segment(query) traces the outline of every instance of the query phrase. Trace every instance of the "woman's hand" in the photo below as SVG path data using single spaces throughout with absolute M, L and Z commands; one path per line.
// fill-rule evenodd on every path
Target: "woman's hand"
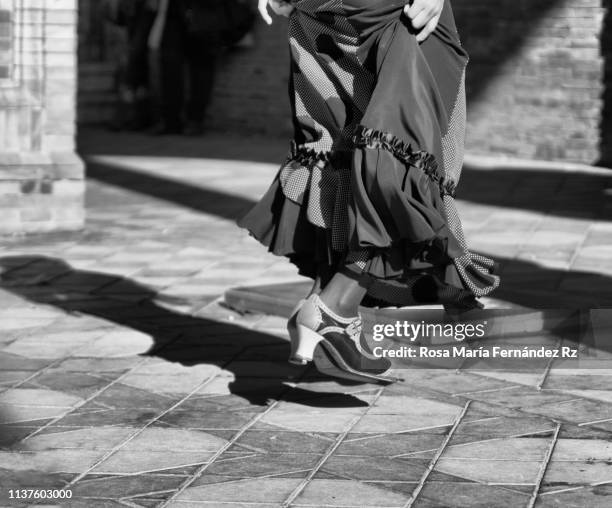
M 418 31 L 417 40 L 420 42 L 424 41 L 436 28 L 440 18 L 444 5 L 444 0 L 412 0 L 412 2 L 404 7 L 404 12 L 411 21 L 414 29 Z
M 269 5 L 275 14 L 282 16 L 288 17 L 294 8 L 288 1 L 282 0 L 258 0 L 258 9 L 261 15 L 264 20 L 268 25 L 272 24 L 272 19 L 268 11 L 267 6 Z

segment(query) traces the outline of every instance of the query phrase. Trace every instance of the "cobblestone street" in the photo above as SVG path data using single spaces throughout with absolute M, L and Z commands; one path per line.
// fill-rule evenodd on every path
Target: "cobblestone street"
M 237 312 L 224 303 L 224 293 L 232 288 L 302 281 L 290 263 L 272 256 L 233 221 L 265 191 L 286 151 L 285 142 L 258 138 L 230 139 L 213 134 L 202 139 L 155 138 L 90 130 L 82 133 L 81 152 L 88 163 L 87 222 L 85 231 L 1 239 L 0 245 L 0 506 L 54 505 L 89 508 L 129 506 L 278 507 L 608 507 L 612 505 L 612 369 L 594 368 L 526 372 L 401 369 L 403 381 L 386 387 L 343 383 L 286 363 L 289 347 L 282 316 Z M 612 174 L 607 170 L 563 164 L 509 163 L 496 159 L 469 159 L 458 193 L 460 211 L 471 248 L 501 262 L 502 288 L 484 302 L 493 307 L 544 309 L 612 307 Z M 67 489 L 74 495 L 70 501 L 10 499 L 11 489 Z

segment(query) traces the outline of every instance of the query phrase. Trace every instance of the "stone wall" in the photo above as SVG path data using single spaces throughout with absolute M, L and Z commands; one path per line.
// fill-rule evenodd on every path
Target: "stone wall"
M 604 79 L 604 60 L 601 49 L 607 39 L 601 35 L 607 6 L 596 0 L 452 0 L 463 43 L 471 56 L 468 78 L 469 112 L 468 151 L 480 154 L 499 154 L 519 157 L 583 162 L 590 163 L 607 159 L 608 145 L 612 143 L 612 125 L 603 120 L 602 111 L 606 111 Z M 288 119 L 286 22 L 276 19 L 272 28 L 259 23 L 254 31 L 255 43 L 252 48 L 225 53 L 219 72 L 214 101 L 207 116 L 210 128 L 248 133 L 256 132 L 279 136 L 289 136 L 290 126 Z M 101 88 L 108 85 L 108 58 L 89 59 L 81 65 L 82 86 L 80 118 L 88 123 L 103 121 L 110 115 L 108 93 Z M 612 83 L 611 71 L 606 82 Z
M 0 0 L 0 48 L 0 163 L 0 234 L 79 229 L 84 224 L 84 172 L 82 163 L 75 153 L 76 51 L 76 28 L 77 13 L 75 0 Z

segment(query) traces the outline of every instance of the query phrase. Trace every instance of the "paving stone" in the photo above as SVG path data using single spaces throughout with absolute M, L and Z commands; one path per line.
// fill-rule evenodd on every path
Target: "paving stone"
M 436 465 L 435 470 L 447 474 L 465 478 L 469 480 L 493 484 L 535 484 L 540 468 L 541 461 L 513 460 L 462 459 L 449 459 L 441 458 Z
M 309 483 L 293 504 L 297 507 L 302 506 L 359 507 L 372 506 L 403 507 L 410 497 L 373 485 L 351 480 L 315 479 Z
M 582 508 L 587 506 L 590 508 L 605 508 L 609 507 L 612 500 L 612 488 L 609 484 L 593 487 L 585 487 L 574 489 L 568 489 L 557 493 L 551 492 L 550 494 L 540 495 L 536 506 L 539 508 L 551 508 L 555 507 L 574 508 Z
M 107 451 L 111 450 L 118 445 L 135 432 L 136 429 L 128 428 L 102 427 L 91 429 L 69 430 L 58 432 L 43 434 L 38 434 L 24 442 L 20 443 L 19 448 L 26 451 L 40 451 L 62 449 L 104 450 Z
M 390 434 L 381 435 L 361 434 L 348 434 L 336 451 L 337 454 L 344 455 L 357 455 L 373 457 L 380 456 L 408 456 L 414 454 L 422 454 L 422 458 L 433 458 L 433 456 L 444 440 L 444 435 L 426 434 L 416 433 Z
M 140 452 L 144 451 L 161 452 L 167 451 L 170 452 L 216 452 L 226 445 L 227 441 L 207 433 L 195 430 L 172 429 L 156 428 L 147 428 L 142 431 L 122 447 L 122 451 L 131 451 Z
M 203 452 L 165 451 L 161 452 L 157 451 L 136 451 L 132 450 L 128 451 L 120 450 L 112 455 L 97 466 L 92 471 L 96 473 L 103 474 L 123 475 L 128 474 L 140 474 L 150 472 L 158 472 L 170 468 L 176 468 L 194 465 L 198 465 L 206 463 L 214 456 L 214 452 Z
M 424 486 L 419 497 L 432 502 L 434 506 L 442 506 L 450 508 L 478 507 L 497 508 L 506 508 L 512 506 L 526 506 L 529 500 L 529 494 L 515 491 L 508 487 L 494 486 L 472 483 L 456 483 L 430 482 Z M 418 502 L 414 506 L 421 506 Z
M 63 407 L 57 406 L 53 407 L 43 406 L 35 406 L 7 404 L 0 404 L 0 424 L 27 422 L 35 422 L 35 421 L 52 419 L 60 417 L 70 411 L 71 407 Z
M 608 404 L 584 399 L 577 399 L 568 401 L 562 401 L 553 404 L 549 403 L 538 406 L 530 406 L 524 410 L 553 418 L 559 418 L 574 423 L 585 423 L 608 419 L 612 419 L 612 404 Z
M 300 483 L 301 479 L 262 478 L 264 479 L 245 479 L 235 482 L 212 484 L 193 487 L 188 488 L 174 499 L 178 502 L 208 502 L 221 503 L 233 502 L 256 503 L 282 503 Z
M 186 411 L 176 410 L 169 413 L 160 418 L 160 423 L 167 424 L 183 428 L 200 429 L 220 429 L 239 430 L 256 417 L 260 412 L 236 411 L 227 411 L 193 410 L 191 409 Z
M 147 408 L 160 411 L 168 409 L 177 401 L 177 397 L 169 396 L 165 394 L 158 394 L 142 389 L 128 386 L 118 382 L 108 388 L 94 399 L 94 403 L 106 408 Z
M 609 462 L 595 461 L 581 461 L 577 460 L 567 461 L 555 461 L 550 461 L 543 481 L 545 485 L 559 486 L 580 484 L 585 485 L 612 482 L 612 466 Z
M 305 433 L 285 431 L 270 431 L 248 430 L 229 448 L 228 452 L 245 452 L 249 451 L 261 453 L 299 453 L 322 454 L 332 446 L 336 438 L 336 434 L 327 434 Z
M 421 478 L 429 465 L 430 459 L 394 458 L 375 456 L 365 456 L 343 455 L 335 453 L 320 467 L 322 472 L 332 474 L 347 479 L 360 480 L 389 481 L 418 482 Z
M 115 477 L 102 477 L 95 475 L 88 475 L 71 487 L 74 497 L 84 496 L 89 497 L 104 497 L 123 498 L 135 496 L 143 496 L 154 493 L 164 491 L 168 491 L 172 492 L 178 488 L 185 479 L 179 476 L 174 476 L 150 474 L 146 475 Z M 140 499 L 134 499 L 133 501 L 140 503 Z
M 442 459 L 472 459 L 495 460 L 524 461 L 543 461 L 552 440 L 543 438 L 530 437 L 528 438 L 512 438 L 494 439 L 485 441 L 468 443 L 448 446 L 443 452 Z M 420 454 L 414 454 L 415 458 Z
M 79 350 L 79 355 L 85 357 L 116 358 L 127 357 L 147 353 L 155 343 L 149 335 L 132 330 L 117 330 L 106 334 Z
M 97 406 L 94 404 L 89 404 L 68 413 L 57 411 L 54 416 L 65 416 L 57 421 L 57 426 L 68 427 L 87 427 L 113 425 L 121 427 L 136 427 L 150 423 L 153 420 L 159 415 L 159 411 L 148 408 L 131 408 L 109 409 L 103 406 Z
M 0 449 L 5 450 L 9 450 L 15 446 L 24 438 L 39 429 L 39 427 L 29 423 L 27 424 L 0 424 Z M 39 422 L 42 426 L 50 420 L 43 420 Z
M 226 452 L 207 468 L 208 473 L 237 478 L 248 478 L 263 477 L 281 474 L 285 477 L 298 478 L 305 478 L 321 459 L 321 455 L 308 453 L 267 453 L 245 452 Z M 200 485 L 196 479 L 195 486 Z
M 105 452 L 96 450 L 70 450 L 63 449 L 59 450 L 48 450 L 37 452 L 20 452 L 4 451 L 0 452 L 0 469 L 7 469 L 15 471 L 37 471 L 45 473 L 78 473 L 86 470 L 97 462 L 103 456 Z

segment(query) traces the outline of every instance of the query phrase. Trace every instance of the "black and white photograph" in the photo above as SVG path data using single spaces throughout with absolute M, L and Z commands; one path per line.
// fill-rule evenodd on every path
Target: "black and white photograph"
M 612 508 L 612 3 L 608 0 L 0 0 L 0 508 Z

